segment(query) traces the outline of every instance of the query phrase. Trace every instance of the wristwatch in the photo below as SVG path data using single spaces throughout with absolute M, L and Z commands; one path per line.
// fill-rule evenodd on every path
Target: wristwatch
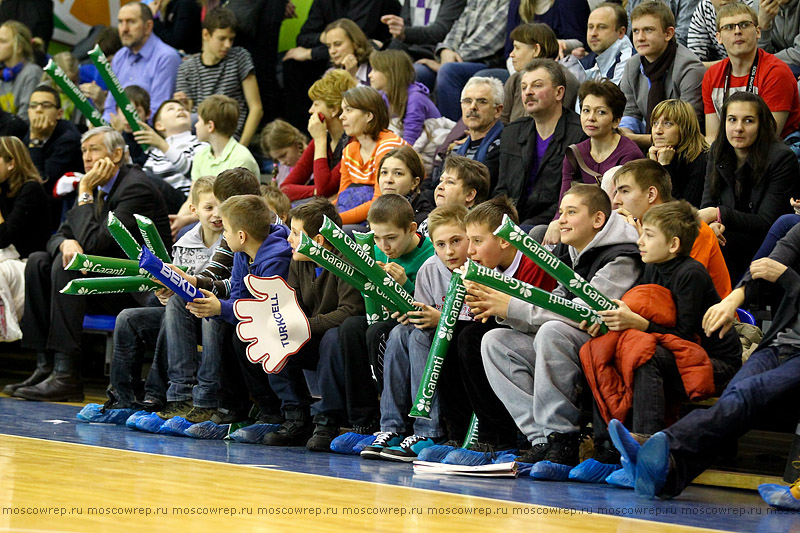
M 78 199 L 78 203 L 80 204 L 89 203 L 93 203 L 93 198 L 92 194 L 88 192 L 84 192 L 79 195 Z
M 41 139 L 35 138 L 37 139 L 30 139 L 29 144 L 29 148 L 38 147 L 43 145 L 43 141 Z

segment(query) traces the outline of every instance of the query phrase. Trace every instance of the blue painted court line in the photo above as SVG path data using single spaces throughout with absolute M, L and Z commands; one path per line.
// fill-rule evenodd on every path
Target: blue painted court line
M 617 489 L 602 485 L 534 481 L 527 476 L 512 480 L 445 476 L 429 477 L 413 476 L 411 464 L 361 460 L 360 457 L 308 452 L 302 447 L 281 448 L 224 441 L 208 441 L 144 433 L 117 426 L 80 423 L 75 418 L 78 408 L 66 405 L 20 401 L 3 397 L 0 401 L 0 433 L 155 454 L 243 465 L 251 465 L 280 470 L 424 489 L 524 503 L 581 510 L 660 522 L 744 532 L 759 531 L 800 531 L 800 513 L 773 513 L 755 492 L 739 490 L 691 486 L 678 499 L 669 501 L 648 501 L 637 498 L 633 491 Z

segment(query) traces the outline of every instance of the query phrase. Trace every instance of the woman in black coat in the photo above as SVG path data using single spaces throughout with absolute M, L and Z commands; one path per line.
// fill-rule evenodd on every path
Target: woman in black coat
M 790 211 L 789 200 L 795 195 L 800 167 L 794 153 L 777 137 L 775 120 L 762 98 L 752 93 L 742 91 L 732 94 L 723 106 L 721 115 L 725 127 L 720 129 L 711 151 L 701 209 L 698 215 L 717 233 L 734 285 L 743 274 L 771 226 L 779 216 Z

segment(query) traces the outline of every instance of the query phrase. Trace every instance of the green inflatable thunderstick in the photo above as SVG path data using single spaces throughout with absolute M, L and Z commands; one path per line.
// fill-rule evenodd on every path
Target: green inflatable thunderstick
M 408 416 L 419 418 L 430 418 L 431 404 L 438 382 L 445 356 L 453 336 L 455 326 L 464 303 L 466 292 L 461 275 L 453 271 L 442 308 L 440 320 L 436 328 L 428 358 L 413 406 Z
M 618 308 L 615 304 L 557 257 L 549 252 L 545 247 L 529 236 L 505 214 L 502 224 L 494 231 L 495 235 L 507 241 L 537 264 L 541 268 L 559 282 L 574 295 L 580 298 L 596 311 L 611 310 Z

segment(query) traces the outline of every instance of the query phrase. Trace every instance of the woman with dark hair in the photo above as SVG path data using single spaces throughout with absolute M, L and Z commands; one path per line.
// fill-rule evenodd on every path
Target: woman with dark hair
M 420 186 L 425 177 L 425 171 L 423 163 L 419 155 L 411 146 L 403 145 L 388 152 L 380 162 L 378 182 L 381 194 L 397 194 L 405 197 L 409 202 L 414 210 L 416 223 L 420 226 L 426 220 L 428 215 L 435 207 L 432 201 L 425 195 L 421 195 Z
M 725 127 L 720 129 L 711 150 L 699 218 L 711 226 L 724 246 L 722 250 L 734 284 L 740 278 L 773 223 L 783 214 L 789 212 L 791 198 L 796 191 L 796 183 L 800 168 L 793 152 L 777 137 L 775 121 L 769 108 L 760 96 L 741 90 L 731 95 L 723 105 L 721 115 Z
M 652 145 L 648 152 L 648 157 L 665 167 L 671 176 L 673 197 L 677 199 L 685 199 L 697 208 L 701 205 L 704 186 L 709 148 L 701 132 L 696 113 L 689 103 L 678 99 L 671 99 L 660 102 L 653 110 L 650 121 L 652 136 Z
M 328 48 L 330 59 L 334 67 L 344 69 L 356 78 L 360 85 L 370 86 L 369 76 L 370 70 L 369 58 L 374 48 L 360 27 L 350 19 L 340 19 L 328 24 L 321 38 Z
M 588 139 L 567 148 L 567 153 L 563 163 L 561 191 L 559 197 L 559 203 L 574 181 L 599 185 L 605 172 L 612 168 L 644 157 L 636 143 L 620 134 L 617 128 L 624 113 L 626 98 L 620 88 L 609 80 L 583 82 L 580 88 L 579 97 L 581 103 L 580 118 L 582 128 Z M 557 212 L 555 218 L 550 224 L 543 240 L 543 244 L 555 244 L 560 243 L 559 216 Z
M 504 84 L 504 108 L 500 118 L 502 122 L 506 124 L 527 115 L 521 99 L 521 75 L 524 68 L 532 59 L 539 58 L 557 59 L 559 52 L 559 44 L 554 32 L 547 24 L 539 23 L 527 23 L 516 27 L 511 32 L 510 37 L 513 44 L 513 48 L 509 56 L 515 71 Z M 561 66 L 567 80 L 563 102 L 564 106 L 570 109 L 574 109 L 581 82 L 565 67 Z
M 345 92 L 342 101 L 341 121 L 345 131 L 353 140 L 346 146 L 342 157 L 340 186 L 336 203 L 344 225 L 361 224 L 366 220 L 368 211 L 374 199 L 381 195 L 378 183 L 378 167 L 386 153 L 407 143 L 388 129 L 389 123 L 389 114 L 386 104 L 378 91 L 369 87 L 358 86 Z

